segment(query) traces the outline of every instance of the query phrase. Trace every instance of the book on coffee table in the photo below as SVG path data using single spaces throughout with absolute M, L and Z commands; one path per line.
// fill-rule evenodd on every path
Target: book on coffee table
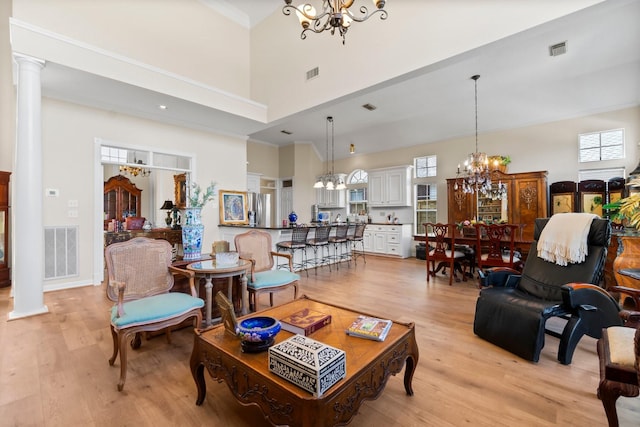
M 303 309 L 292 314 L 280 320 L 282 329 L 297 334 L 307 336 L 321 328 L 331 323 L 331 315 L 330 315 L 309 309 Z
M 356 318 L 356 319 L 346 331 L 348 335 L 379 341 L 384 341 L 393 323 L 392 320 L 382 319 L 361 315 Z

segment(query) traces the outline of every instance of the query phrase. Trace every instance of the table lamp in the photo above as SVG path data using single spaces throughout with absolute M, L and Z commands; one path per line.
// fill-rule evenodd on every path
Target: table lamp
M 172 222 L 171 214 L 172 210 L 174 207 L 173 202 L 170 200 L 166 200 L 160 209 L 163 210 L 167 210 L 167 216 L 165 220 L 167 227 L 170 227 Z

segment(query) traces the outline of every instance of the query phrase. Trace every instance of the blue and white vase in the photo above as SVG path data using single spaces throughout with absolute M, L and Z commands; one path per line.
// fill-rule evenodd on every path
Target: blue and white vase
M 195 260 L 201 258 L 201 251 L 204 226 L 201 221 L 201 208 L 185 208 L 185 224 L 182 225 L 182 234 L 183 256 L 183 260 Z

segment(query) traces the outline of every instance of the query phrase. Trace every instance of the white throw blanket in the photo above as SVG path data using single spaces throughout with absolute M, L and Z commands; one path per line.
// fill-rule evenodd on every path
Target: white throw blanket
M 584 261 L 588 252 L 587 238 L 593 219 L 598 218 L 598 215 L 587 213 L 564 213 L 552 215 L 545 227 L 542 231 L 537 244 L 538 257 L 565 267 L 569 263 L 580 263 Z

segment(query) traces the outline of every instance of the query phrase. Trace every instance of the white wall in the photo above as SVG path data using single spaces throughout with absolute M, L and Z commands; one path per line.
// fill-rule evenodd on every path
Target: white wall
M 102 166 L 94 162 L 94 142 L 96 138 L 170 152 L 193 155 L 195 160 L 195 181 L 205 187 L 211 181 L 217 182 L 219 189 L 244 190 L 246 181 L 246 143 L 242 139 L 190 130 L 46 98 L 43 101 L 43 156 L 44 160 L 43 188 L 58 188 L 60 196 L 56 198 L 43 196 L 44 226 L 78 225 L 80 236 L 79 250 L 80 258 L 80 275 L 76 278 L 46 282 L 44 286 L 59 286 L 61 282 L 92 283 L 93 274 L 92 257 L 96 248 L 101 251 L 102 241 L 94 241 L 95 228 L 102 229 L 102 196 L 98 194 L 100 202 L 96 207 L 94 171 Z M 217 199 L 205 207 L 202 215 L 205 231 L 203 246 L 205 252 L 218 237 L 219 212 Z M 78 218 L 68 218 L 68 200 L 78 200 Z

